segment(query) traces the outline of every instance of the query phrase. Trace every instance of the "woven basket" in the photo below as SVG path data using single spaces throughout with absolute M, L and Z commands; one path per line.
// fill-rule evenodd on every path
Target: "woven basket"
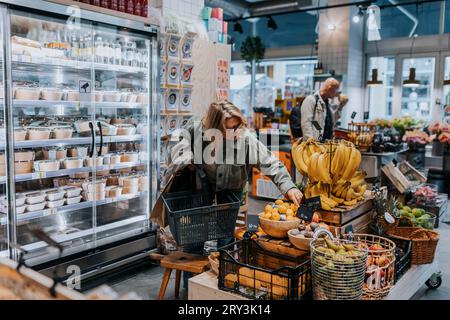
M 387 235 L 393 238 L 412 241 L 412 264 L 428 264 L 433 262 L 438 241 L 439 241 L 439 234 L 436 232 L 416 227 L 397 227 L 391 229 L 387 231 Z
M 389 239 L 370 234 L 346 234 L 343 239 L 364 243 L 369 247 L 376 244 L 380 245 L 383 248 L 379 250 L 369 250 L 367 260 L 365 282 L 363 288 L 363 300 L 379 300 L 389 294 L 391 288 L 394 284 L 395 276 L 395 243 Z

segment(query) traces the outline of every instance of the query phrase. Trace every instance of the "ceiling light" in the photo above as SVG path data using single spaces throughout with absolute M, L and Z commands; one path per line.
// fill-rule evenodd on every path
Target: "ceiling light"
M 330 23 L 330 25 L 329 23 L 327 27 L 328 29 L 328 30 L 332 31 L 336 30 L 336 26 L 335 25 Z
M 420 85 L 420 81 L 416 79 L 416 69 L 414 68 L 410 68 L 409 71 L 409 77 L 408 79 L 403 81 L 403 86 L 406 87 L 414 88 L 419 86 Z
M 239 21 L 236 21 L 234 24 L 233 30 L 235 31 L 233 32 L 240 32 L 238 33 L 243 34 L 243 28 L 241 24 L 240 25 Z
M 269 17 L 267 22 L 267 26 L 269 29 L 276 30 L 277 30 L 278 27 L 274 19 L 270 16 Z
M 372 70 L 372 76 L 371 80 L 367 81 L 367 86 L 371 86 L 369 87 L 376 86 L 380 86 L 384 83 L 382 81 L 378 80 L 378 70 L 379 69 L 375 68 L 373 69 Z
M 363 10 L 361 6 L 358 6 L 358 13 L 355 15 L 354 15 L 352 19 L 355 24 L 359 23 L 364 16 L 364 14 Z

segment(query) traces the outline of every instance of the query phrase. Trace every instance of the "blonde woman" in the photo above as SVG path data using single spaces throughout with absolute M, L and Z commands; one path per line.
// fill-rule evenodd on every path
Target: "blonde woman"
M 194 170 L 196 166 L 203 169 L 206 174 L 210 187 L 216 193 L 218 202 L 222 202 L 222 191 L 233 191 L 240 198 L 253 166 L 259 168 L 264 175 L 268 176 L 285 196 L 299 206 L 303 195 L 296 187 L 286 167 L 267 148 L 262 142 L 246 128 L 246 120 L 241 111 L 229 101 L 222 101 L 211 104 L 204 118 L 200 120 L 191 119 L 183 128 L 188 141 L 182 141 L 173 148 L 168 162 L 172 164 L 168 171 L 174 173 L 180 169 L 181 149 L 193 152 L 187 157 L 183 158 L 183 165 L 187 164 Z M 203 244 L 186 247 L 185 251 L 203 254 Z M 217 246 L 221 247 L 233 241 L 233 238 L 219 239 Z M 185 285 L 189 275 L 185 274 Z

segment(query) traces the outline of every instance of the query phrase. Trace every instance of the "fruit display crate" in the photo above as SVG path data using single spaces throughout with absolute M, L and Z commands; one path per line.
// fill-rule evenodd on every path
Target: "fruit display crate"
M 219 272 L 218 289 L 234 293 L 251 299 L 268 300 L 301 300 L 310 298 L 312 289 L 311 271 L 311 267 L 309 255 L 295 258 L 290 256 L 275 253 L 264 249 L 258 242 L 245 238 L 220 249 L 219 264 Z
M 335 226 L 343 226 L 352 220 L 361 216 L 373 209 L 373 201 L 372 197 L 366 196 L 365 199 L 357 203 L 353 206 L 345 207 L 340 206 L 335 208 L 331 211 L 319 210 L 320 220 L 323 222 L 328 223 Z
M 420 208 L 422 208 L 426 211 L 431 213 L 435 215 L 436 217 L 434 228 L 438 228 L 441 217 L 447 212 L 448 206 L 448 196 L 447 194 L 440 193 L 437 197 L 435 206 L 420 206 Z M 417 206 L 416 205 L 414 201 L 415 200 L 412 200 L 408 202 L 408 206 L 413 207 Z
M 309 252 L 297 249 L 288 239 L 277 239 L 272 237 L 268 235 L 260 235 L 258 238 L 254 239 L 262 248 L 268 251 L 276 253 L 293 257 L 301 257 L 305 256 L 309 254 Z M 245 227 L 237 228 L 235 232 L 235 238 L 238 240 L 242 240 L 243 236 L 246 231 Z

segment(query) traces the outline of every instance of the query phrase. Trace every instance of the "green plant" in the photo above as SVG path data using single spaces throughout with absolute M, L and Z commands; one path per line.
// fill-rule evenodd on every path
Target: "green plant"
M 373 188 L 374 196 L 373 202 L 374 208 L 374 213 L 372 217 L 371 229 L 378 235 L 383 236 L 389 227 L 389 223 L 386 222 L 385 217 L 385 213 L 389 213 L 394 219 L 400 219 L 400 212 L 401 204 L 396 197 L 391 197 L 388 201 L 384 196 L 382 191 L 377 187 Z
M 247 62 L 251 63 L 254 59 L 257 63 L 264 59 L 265 51 L 265 47 L 262 42 L 261 38 L 258 36 L 254 37 L 248 36 L 243 42 L 241 46 L 241 55 L 243 59 Z

